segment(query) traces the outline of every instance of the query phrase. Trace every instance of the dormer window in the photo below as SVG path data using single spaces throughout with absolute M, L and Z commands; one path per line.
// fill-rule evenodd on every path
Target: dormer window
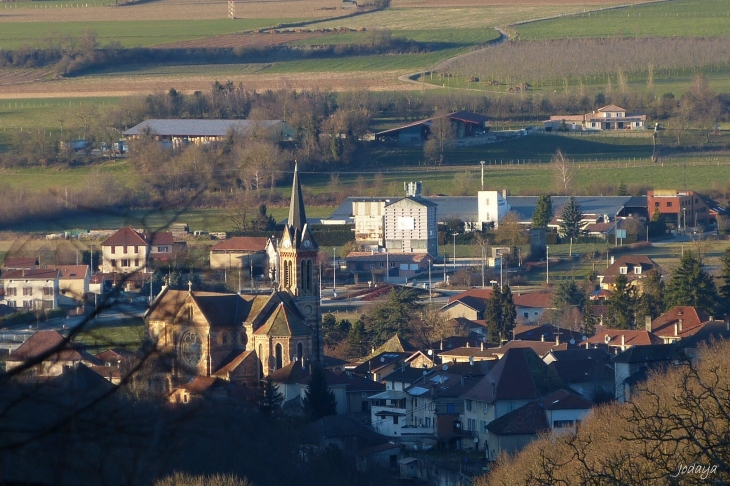
M 626 275 L 628 270 L 627 266 L 624 266 L 620 267 L 620 273 Z
M 634 268 L 634 274 L 641 274 L 642 272 L 642 268 L 641 266 L 637 266 L 635 267 Z

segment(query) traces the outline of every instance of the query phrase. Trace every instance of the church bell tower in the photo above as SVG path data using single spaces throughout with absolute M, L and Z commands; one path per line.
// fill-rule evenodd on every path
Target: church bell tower
M 324 347 L 321 329 L 321 316 L 319 286 L 317 280 L 317 259 L 319 250 L 307 223 L 302 191 L 298 175 L 298 167 L 295 162 L 294 175 L 288 221 L 285 226 L 281 242 L 278 248 L 279 258 L 279 290 L 288 292 L 292 296 L 305 317 L 305 322 L 312 330 L 312 340 L 313 358 L 321 362 L 323 358 Z

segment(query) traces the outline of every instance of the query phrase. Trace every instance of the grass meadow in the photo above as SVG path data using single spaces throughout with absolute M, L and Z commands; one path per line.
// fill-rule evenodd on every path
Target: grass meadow
M 185 40 L 198 39 L 274 26 L 284 23 L 294 22 L 301 19 L 283 18 L 259 19 L 223 19 L 181 20 L 142 20 L 133 22 L 108 20 L 100 21 L 68 22 L 30 22 L 2 23 L 0 30 L 0 49 L 17 49 L 24 45 L 41 48 L 45 48 L 48 43 L 47 39 L 51 36 L 58 38 L 66 36 L 79 37 L 86 31 L 92 31 L 96 33 L 99 44 L 104 45 L 114 41 L 118 42 L 124 47 L 145 47 Z
M 573 15 L 551 20 L 527 23 L 515 26 L 519 38 L 525 40 L 591 37 L 713 37 L 730 35 L 730 3 L 725 0 L 676 0 L 642 5 L 633 5 L 628 7 Z

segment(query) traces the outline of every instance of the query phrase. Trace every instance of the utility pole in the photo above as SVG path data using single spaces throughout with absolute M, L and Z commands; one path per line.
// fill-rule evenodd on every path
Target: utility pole
M 484 188 L 484 169 L 485 161 L 483 160 L 480 161 L 481 169 L 481 189 L 483 192 Z
M 546 283 L 549 284 L 549 246 L 546 246 Z
M 432 290 L 431 271 L 431 266 L 432 262 L 431 261 L 429 257 L 429 268 L 428 266 L 429 274 L 429 301 L 431 305 L 433 303 L 432 298 Z
M 336 297 L 336 247 L 333 247 L 333 297 L 337 298 Z

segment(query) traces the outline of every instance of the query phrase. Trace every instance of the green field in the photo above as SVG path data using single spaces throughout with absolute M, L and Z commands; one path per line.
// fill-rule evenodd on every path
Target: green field
M 135 352 L 141 345 L 144 338 L 144 324 L 142 319 L 128 318 L 113 322 L 105 322 L 102 324 L 89 323 L 84 326 L 84 330 L 80 332 L 74 337 L 74 341 L 84 343 L 89 349 L 92 354 L 95 354 L 111 348 L 124 348 Z
M 491 29 L 484 29 L 467 28 L 463 29 L 442 29 L 391 31 L 392 37 L 396 39 L 405 39 L 416 42 L 440 44 L 453 47 L 462 47 L 483 44 L 496 39 L 500 36 L 498 31 Z M 373 37 L 373 32 L 348 32 L 322 36 L 290 42 L 289 45 L 308 46 L 343 45 L 351 44 L 358 45 L 362 44 L 367 45 Z
M 0 145 L 3 139 L 8 139 L 19 130 L 46 130 L 60 134 L 61 128 L 61 120 L 63 120 L 64 130 L 69 138 L 77 138 L 77 134 L 74 134 L 74 128 L 79 122 L 80 113 L 89 110 L 95 110 L 101 115 L 118 105 L 119 98 L 113 97 L 91 97 L 89 98 L 63 98 L 41 99 L 0 100 Z
M 652 4 L 635 6 L 567 16 L 552 20 L 528 23 L 514 26 L 520 38 L 525 40 L 588 37 L 608 37 L 612 36 L 629 37 L 671 36 L 686 37 L 730 36 L 730 3 L 726 0 L 676 0 Z
M 72 22 L 30 22 L 2 23 L 0 30 L 0 49 L 16 49 L 24 45 L 41 48 L 46 47 L 49 35 L 57 37 L 66 36 L 81 37 L 84 32 L 91 31 L 96 33 L 98 43 L 102 46 L 116 40 L 124 47 L 145 47 L 168 43 L 247 31 L 259 28 L 270 27 L 284 23 L 295 22 L 299 19 L 279 18 L 269 19 L 171 20 L 160 21 L 154 20 L 128 22 L 122 21 Z

